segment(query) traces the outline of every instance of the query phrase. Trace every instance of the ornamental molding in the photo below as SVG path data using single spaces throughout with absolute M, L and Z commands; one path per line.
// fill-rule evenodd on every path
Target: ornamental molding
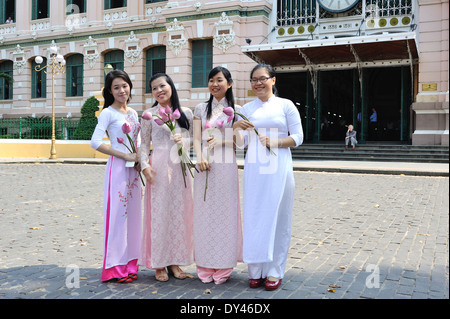
M 125 48 L 125 52 L 124 56 L 125 60 L 132 64 L 133 65 L 138 61 L 141 59 L 142 50 L 139 46 L 140 41 L 136 36 L 134 32 L 135 31 L 131 31 L 129 37 L 125 42 L 126 47 Z
M 166 26 L 169 37 L 167 42 L 168 46 L 173 52 L 176 56 L 178 56 L 186 45 L 187 41 L 184 35 L 184 33 L 185 29 L 183 25 L 179 23 L 177 19 L 176 18 Z
M 234 23 L 229 19 L 225 12 L 223 12 L 218 22 L 215 23 L 216 34 L 214 36 L 214 47 L 221 49 L 224 54 L 229 48 L 235 45 L 235 34 L 233 28 Z
M 96 41 L 90 36 L 89 37 L 85 44 L 84 43 L 85 53 L 84 58 L 86 63 L 88 64 L 91 69 L 93 68 L 100 56 L 99 52 L 98 51 L 98 45 Z
M 18 44 L 16 48 L 13 53 L 14 60 L 13 67 L 14 69 L 18 71 L 19 74 L 21 74 L 25 68 L 27 63 L 25 57 L 25 53 L 19 44 Z

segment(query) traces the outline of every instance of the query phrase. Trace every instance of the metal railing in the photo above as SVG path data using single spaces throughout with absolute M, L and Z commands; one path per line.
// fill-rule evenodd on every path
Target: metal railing
M 0 139 L 51 139 L 52 131 L 52 125 L 51 118 L 47 116 L 37 118 L 31 117 L 12 119 L 0 119 Z M 90 140 L 96 123 L 81 123 L 79 119 L 56 118 L 55 121 L 55 132 L 57 140 Z
M 307 24 L 315 23 L 318 16 L 320 7 L 316 0 L 277 0 L 277 26 L 287 26 Z M 378 17 L 384 17 L 408 15 L 412 14 L 413 8 L 413 0 L 365 0 L 363 7 L 363 13 L 365 16 Z

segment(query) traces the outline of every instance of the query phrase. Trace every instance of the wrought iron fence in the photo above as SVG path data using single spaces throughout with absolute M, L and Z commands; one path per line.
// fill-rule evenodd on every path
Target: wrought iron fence
M 320 9 L 316 0 L 277 0 L 277 26 L 300 25 L 314 23 L 316 22 L 316 10 Z M 413 4 L 413 0 L 365 0 L 365 16 L 382 17 L 408 15 L 412 14 Z
M 14 119 L 0 119 L 0 139 L 51 139 L 52 131 L 52 122 L 50 117 L 46 116 L 36 118 L 32 117 Z M 75 137 L 75 133 L 79 125 L 80 120 L 78 119 L 57 118 L 55 121 L 55 136 L 57 140 L 71 140 L 80 139 L 89 140 L 92 135 L 92 130 L 86 130 L 86 135 L 81 132 L 77 133 L 77 137 Z
M 412 0 L 366 0 L 366 6 L 365 10 L 366 12 L 366 16 L 379 17 L 397 16 L 404 15 L 408 15 L 412 13 Z

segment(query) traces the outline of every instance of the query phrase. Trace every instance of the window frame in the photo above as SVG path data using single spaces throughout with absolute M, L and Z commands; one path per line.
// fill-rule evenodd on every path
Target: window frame
M 37 65 L 33 58 L 31 62 L 31 98 L 34 99 L 46 99 L 47 97 L 47 75 L 44 71 L 46 70 L 39 71 L 41 72 L 36 71 L 36 67 Z M 40 80 L 41 86 L 41 95 L 37 96 L 38 81 Z M 47 65 L 47 58 L 43 56 L 44 62 L 40 65 Z M 46 88 L 43 91 L 42 88 Z
M 149 82 L 152 76 L 157 73 L 166 73 L 166 69 L 167 65 L 166 57 L 167 51 L 166 46 L 160 45 L 161 46 L 156 46 L 149 48 L 146 52 L 146 74 L 145 93 L 151 93 L 151 90 L 149 86 Z M 163 61 L 164 66 L 164 70 L 154 70 L 154 63 L 158 61 Z
M 203 40 L 192 40 L 192 88 L 203 88 L 208 87 L 208 77 L 209 73 L 212 68 L 213 64 L 213 43 L 212 39 L 205 39 Z
M 66 58 L 66 97 L 82 97 L 84 92 L 84 87 L 83 83 L 84 79 L 84 58 L 82 54 L 74 54 Z M 76 69 L 75 90 L 76 91 L 74 95 L 73 91 L 74 85 L 73 87 L 74 82 L 72 81 L 75 68 Z

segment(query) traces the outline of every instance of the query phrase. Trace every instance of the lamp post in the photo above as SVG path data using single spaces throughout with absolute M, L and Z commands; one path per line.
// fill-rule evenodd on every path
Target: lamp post
M 65 66 L 66 62 L 64 58 L 61 54 L 58 54 L 58 49 L 54 41 L 53 42 L 49 49 L 50 55 L 50 61 L 47 65 L 40 67 L 44 60 L 40 55 L 35 58 L 35 63 L 38 65 L 34 68 L 38 72 L 44 71 L 47 74 L 52 74 L 52 139 L 51 146 L 50 159 L 57 159 L 56 152 L 55 139 L 55 80 L 55 76 L 61 73 L 65 73 Z

